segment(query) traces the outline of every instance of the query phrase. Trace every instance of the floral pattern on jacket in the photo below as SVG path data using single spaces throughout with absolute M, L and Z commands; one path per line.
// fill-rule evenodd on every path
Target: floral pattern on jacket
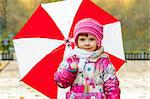
M 118 78 L 117 78 L 115 69 L 111 62 L 110 62 L 108 57 L 100 57 L 95 61 L 87 60 L 84 67 L 83 71 L 75 70 L 71 70 L 70 65 L 74 61 L 78 63 L 80 62 L 80 60 L 77 56 L 73 56 L 64 60 L 60 65 L 57 71 L 54 76 L 54 79 L 58 85 L 59 86 L 63 88 L 65 88 L 71 86 L 70 90 L 71 91 L 67 92 L 66 99 L 120 99 L 120 91 Z

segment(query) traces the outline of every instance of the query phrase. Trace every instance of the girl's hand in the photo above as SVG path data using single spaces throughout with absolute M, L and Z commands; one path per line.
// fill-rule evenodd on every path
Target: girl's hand
M 75 57 L 77 56 L 75 55 L 73 56 L 68 58 L 67 61 L 69 63 L 69 67 L 72 71 L 73 70 L 78 68 L 79 59 Z
M 72 69 L 77 69 L 78 67 L 76 62 L 72 62 L 70 65 L 71 69 L 74 70 Z

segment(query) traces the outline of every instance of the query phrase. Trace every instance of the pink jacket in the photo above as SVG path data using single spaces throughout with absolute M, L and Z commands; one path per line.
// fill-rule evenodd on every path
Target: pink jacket
M 66 99 L 92 99 L 90 98 L 94 97 L 94 99 L 120 99 L 120 92 L 119 83 L 118 79 L 116 75 L 115 69 L 107 57 L 101 57 L 94 62 L 92 61 L 87 61 L 84 67 L 83 71 L 75 70 L 71 70 L 70 68 L 70 64 L 74 61 L 78 63 L 79 63 L 80 59 L 78 57 L 74 56 L 72 56 L 63 61 L 60 65 L 57 72 L 56 72 L 54 76 L 54 80 L 56 81 L 57 85 L 63 88 L 65 88 L 71 86 L 69 92 L 67 92 L 66 97 Z

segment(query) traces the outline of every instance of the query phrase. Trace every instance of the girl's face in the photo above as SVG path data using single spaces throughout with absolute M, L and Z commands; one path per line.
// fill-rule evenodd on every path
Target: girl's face
M 95 36 L 88 34 L 82 34 L 84 35 L 79 35 L 77 42 L 78 47 L 81 49 L 83 49 L 90 52 L 95 51 L 97 49 L 97 45 Z

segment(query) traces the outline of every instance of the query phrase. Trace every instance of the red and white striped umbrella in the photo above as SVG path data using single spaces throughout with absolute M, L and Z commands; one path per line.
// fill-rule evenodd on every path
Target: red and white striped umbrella
M 74 26 L 80 19 L 85 18 L 92 18 L 98 21 L 103 25 L 104 29 L 104 37 L 102 43 L 104 47 L 106 53 L 108 53 L 111 61 L 117 70 L 120 68 L 125 61 L 123 46 L 122 40 L 121 25 L 120 21 L 106 12 L 102 9 L 89 0 L 67 0 L 65 1 L 58 2 L 43 4 L 39 5 L 39 6 L 25 25 L 14 38 L 13 40 L 16 54 L 17 60 L 19 66 L 19 70 L 21 75 L 21 81 L 22 81 L 37 90 L 49 97 L 54 98 L 58 97 L 57 96 L 58 87 L 56 85 L 54 81 L 54 74 L 68 49 L 66 45 L 66 40 L 71 40 L 73 36 L 73 32 Z

